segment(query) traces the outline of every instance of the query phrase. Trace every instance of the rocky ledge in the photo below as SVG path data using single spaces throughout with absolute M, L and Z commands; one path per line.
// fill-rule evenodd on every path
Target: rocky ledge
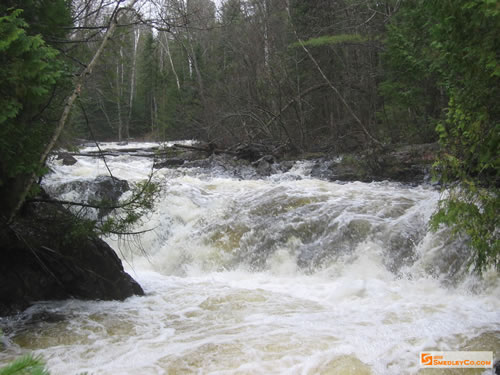
M 60 205 L 43 203 L 31 203 L 25 205 L 23 211 L 15 221 L 9 225 L 3 225 L 0 230 L 0 316 L 14 313 L 24 309 L 37 301 L 46 300 L 58 300 L 72 298 L 95 300 L 123 300 L 131 296 L 144 294 L 140 285 L 124 271 L 121 261 L 113 250 L 103 240 L 89 234 L 75 216 Z
M 410 184 L 420 184 L 430 181 L 430 170 L 439 150 L 438 143 L 429 144 L 394 146 L 381 149 L 369 149 L 363 152 L 347 153 L 342 155 L 327 152 L 286 154 L 281 148 L 277 153 L 275 148 L 256 145 L 249 145 L 234 149 L 221 150 L 210 148 L 202 144 L 189 150 L 172 148 L 168 153 L 162 154 L 162 158 L 155 163 L 155 168 L 197 168 L 215 171 L 246 179 L 259 178 L 289 171 L 297 161 L 307 160 L 310 167 L 309 174 L 313 177 L 325 180 L 346 182 L 355 181 L 369 182 L 386 180 Z
M 418 184 L 430 182 L 432 165 L 439 150 L 438 143 L 429 144 L 411 145 L 388 148 L 384 150 L 369 150 L 355 154 L 346 154 L 339 157 L 332 155 L 325 155 L 315 159 L 311 172 L 311 176 L 332 181 L 360 181 L 364 182 L 381 181 L 385 180 L 411 184 Z

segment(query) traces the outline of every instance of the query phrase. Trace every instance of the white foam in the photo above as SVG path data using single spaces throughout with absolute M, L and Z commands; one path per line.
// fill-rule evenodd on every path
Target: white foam
M 34 308 L 65 314 L 67 322 L 41 324 L 9 336 L 15 343 L 45 356 L 54 375 L 85 371 L 102 374 L 155 374 L 178 373 L 229 374 L 301 374 L 332 373 L 413 374 L 418 372 L 418 353 L 424 349 L 459 350 L 475 342 L 484 350 L 498 350 L 500 322 L 499 282 L 496 271 L 486 272 L 482 280 L 466 273 L 461 278 L 435 273 L 437 260 L 456 250 L 446 233 L 427 233 L 427 222 L 437 203 L 439 193 L 428 187 L 413 188 L 387 182 L 337 184 L 308 177 L 308 163 L 298 163 L 290 173 L 303 177 L 300 181 L 285 175 L 259 180 L 241 181 L 220 176 L 188 175 L 181 171 L 160 171 L 157 177 L 167 179 L 163 198 L 143 225 L 156 230 L 143 234 L 141 243 L 148 255 L 121 247 L 127 255 L 126 269 L 145 287 L 146 297 L 132 297 L 123 303 L 69 301 L 40 305 Z M 105 171 L 99 161 L 78 158 L 78 163 L 72 167 L 54 165 L 55 174 L 48 177 L 48 184 L 93 177 Z M 109 158 L 110 167 L 119 178 L 142 179 L 150 166 L 146 160 L 131 157 Z M 0 356 L 1 362 L 20 349 L 15 345 Z M 116 248 L 119 242 L 109 239 Z

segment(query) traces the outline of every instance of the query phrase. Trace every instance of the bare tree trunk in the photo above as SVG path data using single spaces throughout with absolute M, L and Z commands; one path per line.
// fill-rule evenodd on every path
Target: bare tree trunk
M 262 18 L 262 23 L 263 31 L 262 29 L 263 46 L 264 66 L 267 67 L 269 66 L 270 53 L 269 32 L 269 25 L 270 5 L 269 0 L 263 0 L 255 2 L 258 8 Z
M 198 61 L 194 47 L 193 36 L 188 26 L 185 31 L 188 47 L 181 41 L 182 46 L 186 53 L 188 58 L 189 69 L 190 77 L 192 77 L 193 69 L 196 76 L 196 80 L 198 87 L 202 106 L 205 113 L 208 108 L 208 102 L 205 95 L 205 91 L 203 79 L 201 73 L 199 66 Z M 186 20 L 186 23 L 189 24 L 188 17 L 188 12 L 185 5 L 183 1 L 179 1 L 179 11 Z M 207 116 L 204 116 L 205 120 L 207 120 Z
M 126 134 L 129 138 L 129 132 L 132 115 L 133 103 L 135 92 L 135 77 L 136 73 L 137 53 L 138 44 L 140 36 L 140 28 L 137 28 L 137 34 L 134 28 L 134 44 L 132 64 L 132 69 L 130 83 L 130 88 L 129 107 L 128 118 L 126 124 Z
M 122 119 L 121 100 L 121 88 L 122 88 L 120 80 L 120 63 L 117 64 L 116 79 L 116 101 L 117 105 L 118 123 L 118 141 L 121 142 L 123 137 L 123 123 Z M 120 47 L 120 51 L 121 53 L 121 49 Z
M 268 21 L 270 9 L 269 11 L 269 4 L 268 0 L 267 0 L 263 2 L 264 10 L 263 8 L 263 13 L 264 21 L 263 19 L 264 27 L 264 33 L 263 37 L 264 41 L 264 64 L 267 68 L 269 65 L 270 54 L 269 35 L 269 21 Z
M 153 94 L 152 98 L 151 109 L 151 134 L 154 135 L 154 131 L 157 123 L 158 112 L 156 96 Z
M 105 105 L 102 98 L 104 97 L 104 95 L 100 89 L 96 89 L 97 93 L 99 94 L 97 99 L 98 101 L 99 107 L 104 115 L 107 123 L 111 130 L 112 129 L 114 132 L 114 127 L 105 108 Z
M 170 65 L 175 78 L 178 90 L 180 90 L 181 86 L 180 85 L 180 81 L 173 62 L 169 47 L 168 37 L 165 37 L 165 44 L 162 43 L 162 39 L 160 36 L 158 39 L 160 43 L 160 45 L 164 48 L 167 55 L 169 59 Z
M 92 72 L 105 47 L 115 31 L 117 26 L 117 18 L 120 10 L 127 8 L 131 9 L 138 0 L 130 0 L 124 8 L 120 8 L 121 1 L 118 2 L 112 15 L 109 26 L 98 48 L 90 62 L 78 77 L 76 78 L 73 91 L 67 99 L 60 118 L 50 140 L 41 155 L 39 161 L 40 165 L 44 165 L 48 156 L 54 147 L 66 124 L 72 108 L 76 100 L 79 96 L 85 80 Z M 24 188 L 18 196 L 17 201 L 12 210 L 7 216 L 10 223 L 25 201 L 33 185 L 37 179 L 37 175 L 33 173 L 24 186 Z
M 201 74 L 198 63 L 195 53 L 194 48 L 192 44 L 191 38 L 189 35 L 188 40 L 190 46 L 191 58 L 196 75 L 197 80 L 200 92 L 200 94 L 203 104 L 206 104 L 206 100 L 204 86 L 203 80 Z

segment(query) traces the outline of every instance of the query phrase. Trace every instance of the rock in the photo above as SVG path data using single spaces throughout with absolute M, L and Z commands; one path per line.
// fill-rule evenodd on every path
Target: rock
M 73 165 L 77 163 L 77 161 L 71 154 L 64 152 L 62 153 L 57 154 L 57 160 L 62 160 L 62 164 L 67 166 L 69 165 Z
M 345 157 L 340 160 L 336 158 L 332 160 L 325 158 L 316 161 L 311 170 L 311 176 L 316 178 L 325 179 L 331 181 L 340 181 L 344 182 L 355 181 L 360 181 L 367 182 L 372 181 L 367 176 L 366 167 L 354 157 L 350 156 L 349 157 Z
M 380 149 L 371 149 L 361 152 L 346 154 L 341 157 L 323 152 L 307 153 L 296 155 L 291 159 L 279 161 L 279 149 L 263 144 L 253 143 L 251 144 L 241 144 L 223 151 L 217 149 L 207 158 L 207 151 L 191 150 L 184 152 L 175 151 L 175 154 L 168 154 L 169 158 L 155 164 L 155 168 L 175 168 L 179 166 L 186 168 L 199 168 L 213 173 L 237 178 L 252 179 L 289 171 L 293 166 L 296 160 L 308 160 L 312 165 L 310 172 L 311 177 L 332 181 L 344 182 L 359 181 L 363 182 L 382 181 L 386 180 L 411 184 L 417 184 L 429 182 L 429 174 L 432 163 L 438 150 L 438 144 L 432 144 L 395 146 Z
M 117 178 L 113 178 L 109 176 L 98 176 L 93 182 L 95 194 L 96 199 L 100 200 L 104 200 L 112 202 L 117 202 L 122 194 L 130 189 L 128 182 Z
M 252 163 L 252 165 L 256 170 L 257 173 L 262 176 L 268 176 L 275 172 L 273 168 L 273 164 L 275 164 L 275 160 L 273 156 L 269 155 L 267 155 L 262 157 L 256 161 Z
M 163 159 L 161 159 L 154 164 L 154 169 L 169 168 L 175 168 L 181 166 L 188 168 L 195 168 L 201 166 L 208 165 L 210 161 L 213 154 L 207 155 L 207 151 L 201 150 L 186 150 L 172 147 L 165 149 L 162 153 Z
M 433 162 L 438 150 L 438 144 L 422 144 L 420 145 L 409 145 L 396 147 L 392 150 L 388 150 L 384 152 L 368 152 L 361 156 L 360 162 L 364 165 L 369 179 L 377 181 L 382 180 L 389 180 L 412 184 L 418 184 L 424 182 L 428 176 Z
M 259 144 L 246 144 L 237 146 L 234 151 L 237 157 L 241 159 L 247 160 L 253 162 L 258 160 L 265 155 L 270 153 L 270 148 L 265 145 Z
M 2 258 L 0 262 L 0 316 L 14 313 L 26 308 L 35 302 L 43 300 L 58 300 L 72 298 L 100 300 L 122 300 L 131 296 L 144 294 L 142 288 L 124 271 L 121 261 L 111 247 L 102 240 L 83 231 L 81 222 L 60 205 L 41 203 L 32 203 L 27 205 L 19 217 L 9 226 L 4 225 L 0 230 L 0 253 Z
M 420 184 L 429 180 L 429 172 L 437 150 L 437 144 L 425 144 L 421 145 L 402 146 L 392 150 L 376 151 L 370 150 L 364 153 L 346 154 L 340 158 L 334 155 L 326 156 L 316 159 L 311 171 L 311 176 L 332 181 L 341 181 L 345 182 L 356 181 L 366 182 L 387 180 L 411 184 Z
M 128 182 L 124 180 L 113 178 L 110 176 L 99 176 L 93 180 L 82 180 L 67 182 L 51 188 L 49 192 L 51 196 L 58 197 L 68 193 L 76 192 L 80 198 L 82 196 L 85 203 L 97 203 L 102 202 L 106 205 L 113 205 L 117 203 L 122 194 L 131 189 L 130 188 Z M 98 211 L 98 219 L 109 213 L 111 209 L 101 208 Z
M 169 158 L 167 159 L 157 163 L 155 163 L 153 167 L 156 169 L 166 168 L 170 168 L 180 166 L 184 164 L 184 159 L 178 158 Z
M 294 166 L 296 162 L 297 161 L 291 160 L 286 160 L 279 162 L 278 165 L 279 170 L 284 173 L 290 171 Z

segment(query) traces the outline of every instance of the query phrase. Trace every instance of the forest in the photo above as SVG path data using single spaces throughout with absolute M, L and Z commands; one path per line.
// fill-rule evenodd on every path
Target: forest
M 498 304 L 500 249 L 500 0 L 1 0 L 0 9 L 0 355 L 1 375 L 21 373 L 45 374 L 44 361 L 61 373 L 72 371 L 171 373 L 418 373 L 418 350 L 488 350 L 498 374 Z M 412 181 L 367 178 L 328 179 L 311 173 L 334 159 L 374 164 L 379 170 L 402 148 L 416 150 L 433 149 L 431 157 L 420 155 L 432 179 Z M 113 176 L 98 143 L 187 141 L 180 146 L 203 153 L 203 158 L 190 160 L 192 170 L 179 172 L 185 160 L 155 164 L 161 150 L 157 145 L 141 156 L 151 164 L 148 178 L 143 180 L 130 155 L 109 153 L 121 175 Z M 85 166 L 57 181 L 63 162 L 52 163 L 59 151 L 86 159 Z M 290 163 L 275 175 L 254 173 L 261 156 L 268 164 Z M 253 160 L 243 160 L 236 151 L 255 146 L 266 151 Z M 235 164 L 212 173 L 216 153 L 222 153 Z M 110 185 L 113 194 L 96 201 L 86 193 Z M 119 246 L 139 247 L 137 269 Z M 292 169 L 314 159 L 308 175 L 286 175 Z M 108 175 L 91 174 L 102 158 Z M 67 193 L 81 201 L 59 199 Z M 160 184 L 152 179 L 155 172 L 164 179 Z M 27 355 L 11 363 L 20 352 Z
M 451 191 L 434 217 L 434 224 L 447 223 L 470 236 L 478 252 L 477 265 L 479 269 L 499 259 L 498 221 L 500 84 L 500 3 L 496 0 L 437 1 L 433 0 L 306 0 L 226 0 L 216 4 L 209 0 L 100 1 L 96 0 L 7 0 L 0 5 L 1 94 L 0 119 L 0 186 L 3 221 L 10 222 L 27 198 L 37 192 L 37 179 L 44 174 L 47 157 L 56 145 L 70 145 L 73 139 L 113 140 L 117 141 L 195 139 L 227 147 L 237 144 L 263 143 L 297 155 L 317 151 L 337 153 L 367 150 L 382 152 L 394 145 L 439 142 L 441 150 L 435 164 L 436 178 Z

